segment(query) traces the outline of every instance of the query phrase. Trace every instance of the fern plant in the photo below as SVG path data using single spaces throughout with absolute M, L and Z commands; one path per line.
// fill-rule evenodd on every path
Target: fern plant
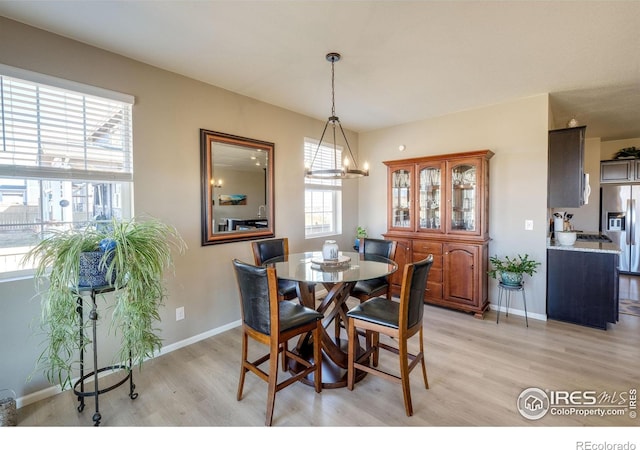
M 186 250 L 186 245 L 175 228 L 153 218 L 142 220 L 133 219 L 125 221 L 113 220 L 108 226 L 93 224 L 81 230 L 70 230 L 53 232 L 37 244 L 25 257 L 25 262 L 32 261 L 36 264 L 35 278 L 42 301 L 41 326 L 47 338 L 47 345 L 37 360 L 37 367 L 42 369 L 48 380 L 64 389 L 71 386 L 71 381 L 80 348 L 79 329 L 83 334 L 83 346 L 91 344 L 87 330 L 89 325 L 81 323 L 81 319 L 76 311 L 79 286 L 79 263 L 81 253 L 99 251 L 102 245 L 104 252 L 99 265 L 106 270 L 106 278 L 114 289 L 115 305 L 111 323 L 112 330 L 121 337 L 121 345 L 116 358 L 120 361 L 132 360 L 132 364 L 139 366 L 161 348 L 162 342 L 155 325 L 160 321 L 159 310 L 166 296 L 163 277 L 164 272 L 173 266 L 172 249 L 181 253 Z

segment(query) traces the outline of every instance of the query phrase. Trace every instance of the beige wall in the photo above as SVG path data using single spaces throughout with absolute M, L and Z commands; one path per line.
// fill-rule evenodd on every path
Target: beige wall
M 386 168 L 381 161 L 484 149 L 490 149 L 496 154 L 490 161 L 490 254 L 503 256 L 528 253 L 533 258 L 543 263 L 539 271 L 526 283 L 529 313 L 539 318 L 546 316 L 547 153 L 548 115 L 548 95 L 541 95 L 513 102 L 392 127 L 360 134 L 360 154 L 372 164 L 370 177 L 360 182 L 360 225 L 367 227 L 371 236 L 378 236 L 386 230 Z M 497 285 L 491 279 L 489 297 L 490 302 L 497 301 Z M 524 225 L 527 219 L 534 220 L 534 231 L 524 231 Z M 522 308 L 521 300 L 517 301 L 513 308 Z M 402 143 L 407 149 L 400 153 L 398 148 Z
M 611 160 L 618 151 L 624 148 L 635 147 L 640 149 L 640 138 L 634 138 L 636 139 L 631 139 L 611 141 L 602 142 L 600 152 L 600 159 L 604 161 L 605 160 Z
M 175 260 L 175 275 L 167 278 L 168 297 L 160 313 L 163 344 L 169 349 L 234 325 L 239 319 L 239 303 L 231 262 L 232 258 L 253 261 L 249 243 L 243 242 L 202 247 L 200 243 L 200 154 L 199 129 L 204 128 L 275 143 L 275 228 L 277 236 L 289 236 L 291 252 L 320 249 L 322 240 L 304 241 L 304 222 L 303 145 L 305 136 L 319 139 L 324 123 L 138 62 L 5 19 L 0 17 L 0 63 L 135 95 L 133 139 L 134 145 L 135 214 L 151 214 L 177 227 L 190 248 Z M 36 372 L 32 381 L 25 383 L 39 354 L 41 338 L 30 327 L 38 322 L 39 308 L 32 279 L 0 283 L 0 387 L 14 389 L 20 398 L 50 385 Z M 357 182 L 347 181 L 343 193 L 343 227 L 345 234 L 336 238 L 343 247 L 351 245 L 357 224 L 358 198 Z M 348 132 L 348 140 L 354 151 L 358 149 L 358 135 Z M 184 305 L 186 319 L 175 321 L 175 308 Z M 107 345 L 100 349 L 105 359 L 109 357 Z

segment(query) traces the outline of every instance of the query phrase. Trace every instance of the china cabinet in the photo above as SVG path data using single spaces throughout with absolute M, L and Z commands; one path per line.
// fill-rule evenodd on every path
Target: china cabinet
M 400 268 L 391 278 L 393 295 L 399 295 L 404 265 L 409 262 L 419 261 L 431 253 L 435 258 L 430 272 L 425 297 L 425 302 L 473 313 L 480 319 L 488 307 L 488 251 L 489 161 L 494 154 L 489 150 L 476 151 L 383 162 L 388 170 L 387 205 L 387 232 L 382 236 L 397 241 L 396 260 Z

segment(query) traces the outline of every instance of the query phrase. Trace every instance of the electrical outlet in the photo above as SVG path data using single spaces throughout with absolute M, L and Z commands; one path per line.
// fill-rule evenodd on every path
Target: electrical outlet
M 525 220 L 525 230 L 533 230 L 533 220 Z
M 177 308 L 176 309 L 176 321 L 183 320 L 185 317 L 185 312 L 184 307 L 179 307 Z

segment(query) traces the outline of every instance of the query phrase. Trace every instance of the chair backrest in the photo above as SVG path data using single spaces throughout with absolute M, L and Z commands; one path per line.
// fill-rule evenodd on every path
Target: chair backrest
M 256 241 L 252 241 L 252 247 L 255 265 L 261 266 L 265 261 L 275 257 L 288 255 L 288 238 L 275 238 L 277 239 L 272 239 Z
M 433 262 L 433 256 L 431 253 L 423 260 L 405 265 L 403 276 L 403 280 L 400 297 L 400 319 L 399 324 L 400 328 L 404 328 L 402 324 L 406 324 L 406 329 L 410 329 L 422 321 L 424 309 L 424 296 L 428 275 Z
M 367 256 L 371 255 L 376 256 L 381 256 L 393 260 L 395 257 L 397 243 L 393 240 L 389 240 L 369 238 L 361 238 L 359 246 L 359 253 Z
M 255 330 L 266 335 L 270 335 L 272 330 L 271 317 L 278 317 L 272 314 L 272 308 L 278 308 L 277 291 L 277 280 L 274 268 L 267 268 L 251 265 L 235 259 L 233 261 L 235 272 L 240 294 L 242 319 L 243 323 Z M 271 300 L 274 298 L 275 302 Z

